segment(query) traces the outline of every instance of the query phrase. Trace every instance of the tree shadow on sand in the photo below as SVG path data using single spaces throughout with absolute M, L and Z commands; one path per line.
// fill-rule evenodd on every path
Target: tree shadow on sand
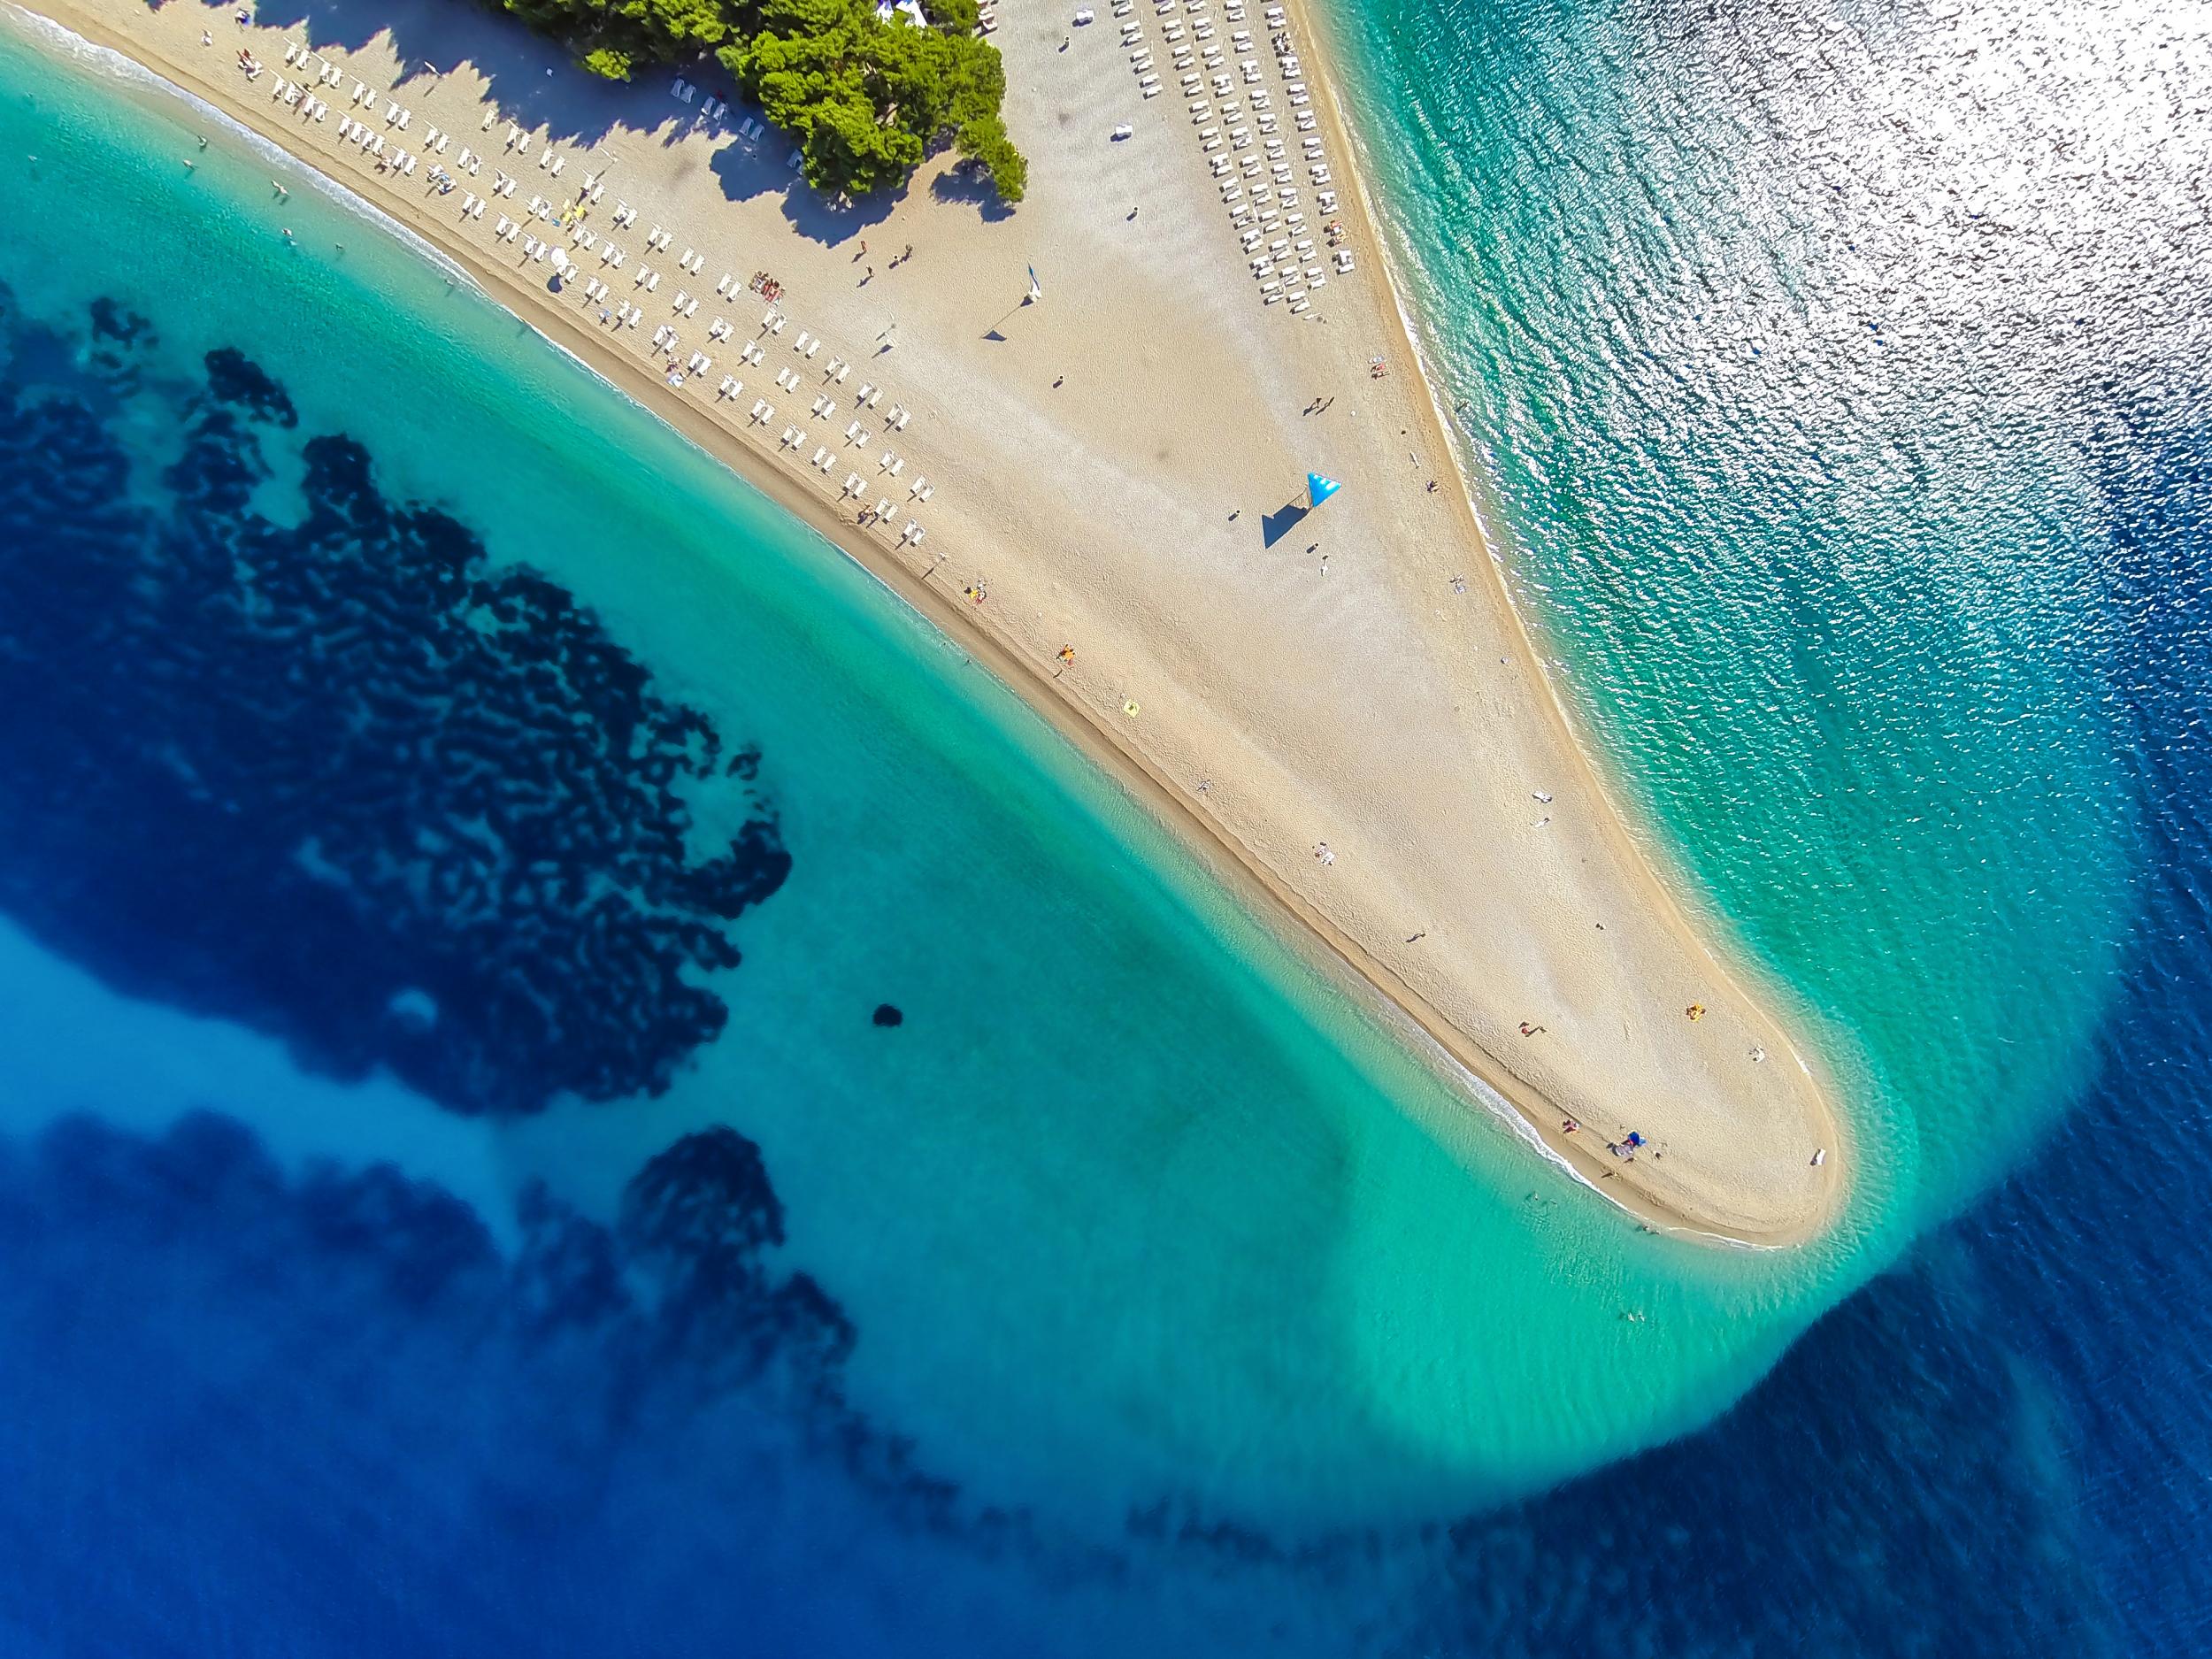
M 1015 210 L 1002 200 L 986 172 L 961 164 L 941 173 L 929 185 L 931 197 L 943 203 L 972 204 L 986 222 L 996 222 L 1010 217 Z
M 405 66 L 399 85 L 422 89 L 465 65 L 482 77 L 500 119 L 545 132 L 551 144 L 594 152 L 593 165 L 618 183 L 624 149 L 644 142 L 667 147 L 704 132 L 719 138 L 707 162 L 727 200 L 742 201 L 780 194 L 786 221 L 800 234 L 830 248 L 843 244 L 883 222 L 911 187 L 882 191 L 854 203 L 827 201 L 787 165 L 791 138 L 772 128 L 749 144 L 736 137 L 737 122 L 760 112 L 740 96 L 729 73 L 710 58 L 684 66 L 650 65 L 627 84 L 608 81 L 579 70 L 570 51 L 493 6 L 457 5 L 449 0 L 259 0 L 250 6 L 257 24 L 285 30 L 321 55 L 342 57 L 383 41 Z M 940 202 L 972 202 L 987 219 L 1010 213 L 984 177 L 959 166 L 938 173 L 927 188 Z M 671 99 L 663 78 L 681 78 L 701 88 L 701 97 L 687 104 Z M 700 106 L 708 96 L 732 106 L 718 124 L 706 121 Z M 202 0 L 209 16 L 228 21 L 236 0 Z

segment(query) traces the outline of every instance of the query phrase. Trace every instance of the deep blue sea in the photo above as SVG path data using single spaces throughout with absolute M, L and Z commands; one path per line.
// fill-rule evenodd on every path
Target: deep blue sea
M 265 157 L 188 108 L 0 15 L 0 152 L 15 207 L 0 273 L 0 1653 L 34 1655 L 2189 1655 L 2212 1649 L 2212 1206 L 2192 1156 L 2212 1126 L 2212 749 L 2203 726 L 2212 658 L 2212 25 L 2175 4 L 1679 10 L 1367 0 L 1338 12 L 1385 211 L 1509 559 L 1577 704 L 1700 896 L 1850 1046 L 1888 1151 L 1846 1235 L 1818 1251 L 1743 1259 L 1646 1239 L 1553 1175 L 1230 902 L 1003 693 L 762 501 L 303 174 L 277 227 Z

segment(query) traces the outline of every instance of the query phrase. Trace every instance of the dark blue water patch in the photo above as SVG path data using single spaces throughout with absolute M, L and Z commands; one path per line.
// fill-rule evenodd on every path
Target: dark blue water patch
M 2212 673 L 2212 419 L 2200 389 L 2157 409 L 2114 395 L 2081 418 L 2109 514 L 2099 579 L 2125 630 L 2103 669 L 2112 717 L 2126 733 L 2143 870 L 2124 986 L 2101 1027 L 2097 1078 L 2059 1130 L 2002 1188 L 1809 1333 L 1758 1390 L 1707 1432 L 1455 1532 L 1454 1592 L 1401 1652 L 2067 1655 L 2193 1656 L 2212 1651 L 2212 1494 L 2200 1449 L 2212 1439 L 2212 1190 L 2201 1171 L 2212 1125 L 2212 745 L 2204 714 Z
M 2113 495 L 2129 523 L 2118 547 L 2142 619 L 2111 680 L 2135 719 L 2154 871 L 2096 1088 L 2019 1178 L 1814 1329 L 1759 1389 L 1709 1431 L 1508 1509 L 1417 1532 L 1298 1541 L 1165 1502 L 1143 1509 L 1112 1555 L 1056 1548 L 1048 1517 L 977 1515 L 895 1432 L 850 1407 L 844 1380 L 860 1334 L 819 1286 L 779 1264 L 784 1214 L 757 1150 L 732 1130 L 680 1141 L 630 1182 L 613 1225 L 600 1225 L 534 1187 L 520 1201 L 520 1248 L 502 1257 L 465 1204 L 388 1169 L 283 1175 L 235 1125 L 202 1118 L 152 1141 L 75 1122 L 0 1163 L 0 1624 L 26 1653 L 748 1652 L 1018 1654 L 1131 1651 L 1127 1631 L 1069 1630 L 1054 1609 L 1066 1587 L 1112 1584 L 1154 1652 L 1452 1655 L 2190 1655 L 2212 1647 L 2212 1503 L 2193 1449 L 2211 1439 L 2212 1203 L 2190 1155 L 2212 1134 L 2212 1016 L 2204 971 L 2212 772 L 2199 690 L 2208 678 L 2202 448 L 2169 443 L 2163 464 Z M 859 1609 L 926 1597 L 953 1552 L 1033 1624 L 1024 1632 L 917 1619 L 894 1634 Z M 1193 1579 L 1240 1610 L 1235 1618 L 1190 1613 Z
M 124 991 L 281 1034 L 309 1064 L 349 1078 L 380 1064 L 454 1110 L 526 1113 L 566 1090 L 596 1101 L 657 1092 L 726 1021 L 726 1003 L 698 978 L 740 962 L 730 924 L 777 890 L 790 869 L 772 811 L 754 791 L 757 754 L 728 745 L 705 714 L 657 695 L 649 671 L 565 590 L 530 569 L 490 567 L 478 536 L 446 513 L 386 498 L 365 447 L 342 435 L 305 439 L 303 516 L 277 524 L 254 504 L 272 471 L 265 445 L 293 438 L 299 417 L 281 386 L 236 350 L 216 349 L 173 410 L 181 443 L 152 503 L 136 497 L 117 414 L 154 342 L 145 321 L 103 300 L 75 340 L 12 326 L 0 396 L 0 904 L 45 943 Z M 696 796 L 742 790 L 742 827 L 718 855 L 691 855 Z
M 74 1118 L 27 1143 L 0 1142 L 0 1623 L 9 1654 L 439 1655 L 879 1651 L 883 1619 L 868 1592 L 909 1548 L 1006 1563 L 1014 1582 L 1102 1577 L 1110 1562 L 1034 1547 L 1026 1518 L 972 1506 L 847 1400 L 853 1325 L 818 1283 L 780 1262 L 783 1213 L 757 1147 L 726 1127 L 687 1135 L 647 1163 L 627 1184 L 613 1225 L 591 1221 L 538 1187 L 522 1194 L 518 1244 L 496 1250 L 477 1213 L 445 1190 L 383 1166 L 283 1171 L 234 1119 L 203 1112 L 151 1137 Z M 873 1540 L 867 1569 L 848 1580 L 845 1530 Z

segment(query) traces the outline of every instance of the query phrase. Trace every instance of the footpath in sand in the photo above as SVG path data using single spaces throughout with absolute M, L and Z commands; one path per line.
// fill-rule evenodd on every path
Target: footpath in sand
M 1566 724 L 1483 540 L 1394 300 L 1310 31 L 1253 0 L 1233 23 L 1221 0 L 1137 1 L 1131 43 L 1105 8 L 1087 28 L 1023 4 L 994 35 L 1008 60 L 1008 126 L 1032 161 L 1028 198 L 1011 215 L 937 165 L 898 200 L 833 211 L 795 181 L 781 139 L 741 140 L 744 108 L 718 69 L 683 104 L 664 73 L 629 88 L 594 81 L 513 20 L 434 0 L 265 6 L 242 27 L 225 11 L 118 0 L 36 0 L 35 9 L 141 61 L 266 134 L 447 250 L 502 302 L 595 365 L 864 561 L 1113 767 L 1230 874 L 1264 891 L 1511 1102 L 1577 1170 L 1647 1221 L 1761 1243 L 1809 1238 L 1836 1210 L 1847 1159 L 1827 1094 L 1748 977 L 1701 939 L 1629 833 Z M 1326 281 L 1301 316 L 1263 298 L 1210 165 L 1219 155 L 1248 187 L 1233 129 L 1253 127 L 1252 92 L 1268 93 Z M 1206 117 L 1191 118 L 1173 51 L 1219 46 L 1230 89 Z M 592 176 L 606 188 L 583 223 L 593 249 L 527 211 L 532 196 L 572 204 Z M 1311 110 L 1338 209 L 1322 213 L 1293 111 Z M 354 119 L 419 160 L 405 176 L 339 136 Z M 330 65 L 320 120 L 275 99 L 278 81 L 311 81 Z M 582 273 L 555 292 L 525 237 L 557 245 Z M 703 351 L 715 366 L 672 388 L 660 326 L 675 327 L 674 367 Z M 747 280 L 764 270 L 780 283 L 779 334 Z M 1288 34 L 1310 104 L 1294 105 L 1275 35 Z M 1341 480 L 1341 493 L 1302 512 L 1308 470 Z M 1141 96 L 1135 51 L 1149 52 L 1163 95 Z M 1340 273 L 1323 232 L 1333 221 L 1355 268 Z M 313 47 L 316 66 L 288 73 L 287 42 Z M 642 308 L 638 327 L 601 323 L 602 310 Z M 242 46 L 265 66 L 250 81 L 235 62 Z

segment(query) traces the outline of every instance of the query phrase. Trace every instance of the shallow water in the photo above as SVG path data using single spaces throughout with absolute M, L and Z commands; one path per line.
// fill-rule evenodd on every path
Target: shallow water
M 703 1640 L 803 1651 L 1507 1651 L 1572 1638 L 1606 1651 L 1763 1650 L 1822 1597 L 1831 1646 L 1888 1652 L 1932 1630 L 2067 1652 L 2189 1604 L 2104 1556 L 2090 1471 L 2142 1468 L 2143 1424 L 2084 1414 L 2089 1392 L 2182 1350 L 2121 1338 L 2127 1255 L 2080 1217 L 2187 1204 L 2101 1131 L 2126 1110 L 2201 1118 L 2200 1030 L 2170 1029 L 2201 858 L 2188 685 L 2201 449 L 2170 443 L 2157 477 L 2108 465 L 2099 542 L 2073 517 L 2085 476 L 1998 455 L 1964 526 L 1930 489 L 1841 497 L 1803 555 L 1751 504 L 1694 558 L 1728 581 L 1647 581 L 1653 478 L 1701 477 L 1632 419 L 1578 442 L 1569 396 L 1447 303 L 1440 346 L 1484 364 L 1502 502 L 1525 570 L 1605 738 L 1694 863 L 1691 874 L 1864 1064 L 1877 1172 L 1847 1233 L 1820 1252 L 1768 1257 L 1656 1246 L 1548 1171 L 1261 933 L 1005 695 L 822 547 L 490 307 L 300 188 L 277 215 L 263 157 L 192 142 L 159 101 L 51 74 L 14 38 L 0 47 L 0 144 L 34 152 L 6 281 L 7 810 L 0 853 L 11 1147 L 0 1185 L 12 1396 L 6 1617 L 43 1649 L 578 1651 Z M 1561 1478 L 1703 1421 L 1751 1382 L 1807 1319 L 2008 1163 L 2038 1173 L 1820 1326 L 1749 1400 L 1701 1437 L 1449 1529 L 1415 1525 Z M 2171 1080 L 2165 1100 L 2100 1087 L 2052 1143 L 2041 1134 L 2097 1065 Z M 2118 1476 L 2132 1536 L 2187 1530 L 2185 1502 Z M 2023 1548 L 2044 1564 L 2032 1586 L 1992 1586 Z M 1510 58 L 1478 35 L 1455 63 Z

